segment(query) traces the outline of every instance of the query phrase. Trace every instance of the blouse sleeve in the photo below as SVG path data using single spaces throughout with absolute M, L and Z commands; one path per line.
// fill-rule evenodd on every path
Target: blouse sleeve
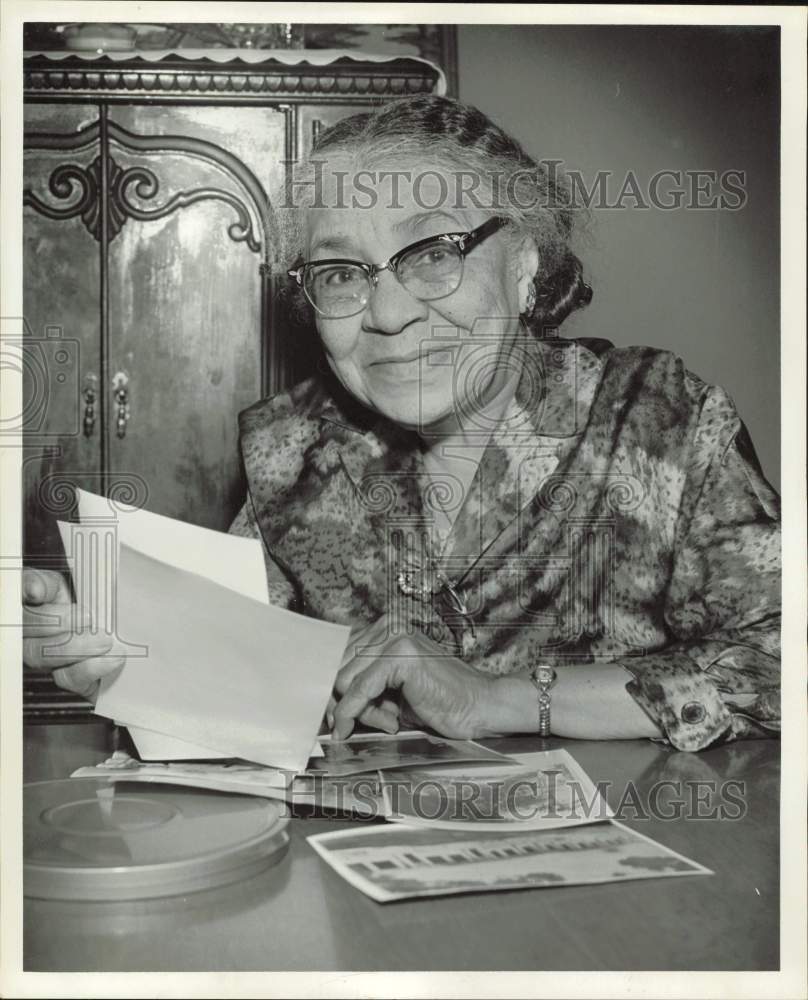
M 704 403 L 689 456 L 686 487 L 677 521 L 672 571 L 665 607 L 665 620 L 675 642 L 663 650 L 637 659 L 620 660 L 633 676 L 626 689 L 658 725 L 670 743 L 679 750 L 700 750 L 715 742 L 746 737 L 774 735 L 780 728 L 780 559 L 779 499 L 763 476 L 745 428 L 724 390 L 711 388 Z
M 279 607 L 289 608 L 294 600 L 294 587 L 264 546 L 264 554 L 270 603 Z M 244 537 L 255 538 L 263 542 L 262 536 L 256 520 L 251 499 L 248 495 L 242 507 L 236 516 L 229 529 L 229 533 Z

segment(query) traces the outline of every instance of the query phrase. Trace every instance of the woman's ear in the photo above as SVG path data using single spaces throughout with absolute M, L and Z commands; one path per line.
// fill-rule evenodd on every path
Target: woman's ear
M 535 241 L 530 237 L 526 236 L 521 242 L 517 251 L 517 271 L 519 310 L 520 314 L 531 311 L 535 302 L 535 279 L 539 269 L 539 254 Z

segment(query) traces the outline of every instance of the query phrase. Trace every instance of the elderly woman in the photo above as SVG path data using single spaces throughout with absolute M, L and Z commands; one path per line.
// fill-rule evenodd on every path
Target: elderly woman
M 642 347 L 614 347 L 606 340 L 561 340 L 554 333 L 566 316 L 592 298 L 571 245 L 579 214 L 565 185 L 476 109 L 440 97 L 418 97 L 345 119 L 320 135 L 309 164 L 314 179 L 298 186 L 308 203 L 292 233 L 300 256 L 289 277 L 317 326 L 327 365 L 313 378 L 242 413 L 241 440 L 250 493 L 231 530 L 263 540 L 273 600 L 304 614 L 353 626 L 352 637 L 326 717 L 340 739 L 358 722 L 393 732 L 407 719 L 451 738 L 535 732 L 594 739 L 651 737 L 694 751 L 721 740 L 770 735 L 779 729 L 779 501 L 761 473 L 744 427 L 725 391 L 700 381 L 671 353 Z M 112 667 L 77 634 L 68 639 L 56 682 L 90 694 L 98 675 Z M 29 603 L 66 602 L 65 584 L 41 573 L 27 579 Z M 38 666 L 40 637 L 26 639 L 28 662 Z

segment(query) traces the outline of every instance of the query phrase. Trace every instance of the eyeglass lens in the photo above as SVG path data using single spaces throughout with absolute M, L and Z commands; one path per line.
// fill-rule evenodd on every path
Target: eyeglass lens
M 397 279 L 408 292 L 418 298 L 427 301 L 445 297 L 457 289 L 462 278 L 463 268 L 463 255 L 454 243 L 443 240 L 436 241 L 416 248 L 399 258 L 396 268 Z M 372 291 L 372 280 L 363 268 L 351 264 L 326 264 L 307 268 L 304 285 L 308 298 L 320 313 L 332 318 L 343 318 L 356 314 L 366 306 Z

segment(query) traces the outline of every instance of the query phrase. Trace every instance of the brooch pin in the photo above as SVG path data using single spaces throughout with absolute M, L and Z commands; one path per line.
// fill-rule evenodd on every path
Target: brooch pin
M 403 569 L 399 571 L 396 578 L 399 589 L 403 595 L 425 604 L 431 604 L 433 608 L 441 617 L 439 609 L 435 605 L 435 598 L 442 598 L 447 602 L 451 611 L 462 619 L 463 625 L 460 631 L 460 643 L 463 657 L 468 656 L 476 644 L 476 634 L 473 621 L 466 605 L 453 582 L 438 568 L 430 563 L 434 583 L 429 582 L 423 578 L 423 571 L 420 566 L 410 569 Z
M 411 597 L 423 603 L 427 603 L 431 601 L 434 591 L 433 587 L 425 582 L 419 584 L 415 582 L 417 575 L 421 573 L 420 567 L 412 570 L 400 570 L 397 576 L 397 582 L 400 592 L 406 596 Z

